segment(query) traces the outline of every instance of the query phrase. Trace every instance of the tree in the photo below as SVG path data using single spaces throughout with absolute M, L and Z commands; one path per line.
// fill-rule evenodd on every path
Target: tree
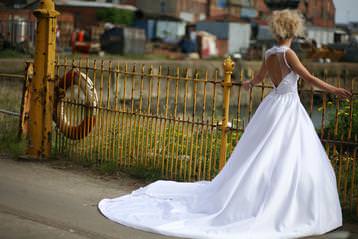
M 122 9 L 110 8 L 105 8 L 107 9 L 103 9 L 97 10 L 96 15 L 98 20 L 100 21 L 109 22 L 115 24 L 131 25 L 133 23 L 134 17 L 134 12 L 132 11 Z

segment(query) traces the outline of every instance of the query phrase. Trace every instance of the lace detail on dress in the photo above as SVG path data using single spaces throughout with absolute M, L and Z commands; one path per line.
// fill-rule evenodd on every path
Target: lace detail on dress
M 282 78 L 276 87 L 272 80 L 271 78 L 271 81 L 273 85 L 273 93 L 279 94 L 294 93 L 298 93 L 297 90 L 297 81 L 299 77 L 291 68 L 288 63 L 286 59 L 286 51 L 290 48 L 286 46 L 274 46 L 266 51 L 265 54 L 265 62 L 270 56 L 274 54 L 278 56 L 279 58 L 278 54 L 282 54 L 282 58 L 279 62 L 281 66 L 281 72 Z M 285 69 L 287 72 L 286 74 L 282 73 Z

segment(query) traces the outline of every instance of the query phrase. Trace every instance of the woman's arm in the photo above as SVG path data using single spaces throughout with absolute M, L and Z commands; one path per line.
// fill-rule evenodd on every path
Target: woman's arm
M 290 65 L 294 72 L 301 76 L 300 77 L 314 86 L 315 86 L 323 90 L 336 95 L 341 98 L 348 98 L 352 96 L 351 92 L 343 88 L 339 88 L 327 83 L 312 75 L 301 62 L 293 50 L 289 49 L 286 53 L 286 58 L 289 65 Z
M 243 81 L 242 85 L 245 90 L 249 90 L 248 89 L 262 81 L 265 77 L 267 73 L 267 68 L 265 62 L 263 61 L 261 65 L 260 69 L 257 74 L 255 74 L 254 78 L 251 80 L 247 80 Z

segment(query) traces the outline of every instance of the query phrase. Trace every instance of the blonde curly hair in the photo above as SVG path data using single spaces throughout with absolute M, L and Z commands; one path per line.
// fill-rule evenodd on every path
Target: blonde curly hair
M 269 25 L 273 34 L 279 39 L 287 39 L 304 35 L 304 19 L 302 15 L 296 10 L 292 10 L 286 9 L 285 10 L 281 10 L 273 11 L 272 15 L 270 18 Z

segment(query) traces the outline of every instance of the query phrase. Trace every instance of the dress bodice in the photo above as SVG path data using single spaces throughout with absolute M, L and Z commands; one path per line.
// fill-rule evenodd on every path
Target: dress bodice
M 284 65 L 283 67 L 287 67 L 287 69 L 285 69 L 288 73 L 285 74 L 282 78 L 282 79 L 276 87 L 273 83 L 273 93 L 279 94 L 294 93 L 298 93 L 297 88 L 297 82 L 299 78 L 299 75 L 293 71 L 287 62 L 285 54 L 289 47 L 285 46 L 274 46 L 266 51 L 265 54 L 265 61 L 266 61 L 268 57 L 274 54 L 278 54 L 282 55 L 283 59 Z

